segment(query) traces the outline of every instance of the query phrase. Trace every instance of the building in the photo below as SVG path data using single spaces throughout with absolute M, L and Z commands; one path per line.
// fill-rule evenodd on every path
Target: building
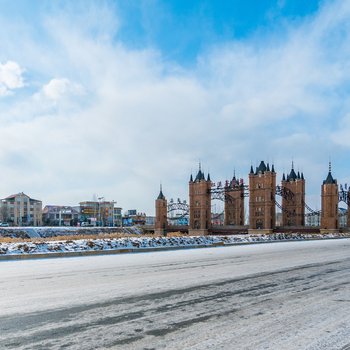
M 169 220 L 168 222 L 169 226 L 188 226 L 189 222 L 189 217 L 188 213 L 186 214 L 181 213 L 177 213 L 170 218 L 167 219 Z
M 121 227 L 122 225 L 122 208 L 120 207 L 114 207 L 114 212 L 113 216 L 114 226 L 117 227 Z
M 306 217 L 305 226 L 310 227 L 319 227 L 320 225 L 320 218 L 321 216 L 320 211 L 316 211 L 311 213 L 310 213 L 306 215 Z
M 344 208 L 338 208 L 338 215 L 339 223 L 339 227 L 342 228 L 348 227 L 348 210 Z
M 289 227 L 300 227 L 305 226 L 305 182 L 303 173 L 298 172 L 297 174 L 294 169 L 294 165 L 292 161 L 292 167 L 290 173 L 286 177 L 284 173 L 281 184 L 282 190 L 282 206 L 283 210 L 282 215 L 282 226 Z
M 209 173 L 206 180 L 204 174 L 201 170 L 201 165 L 199 165 L 199 169 L 196 177 L 194 181 L 191 173 L 189 184 L 189 200 L 190 210 L 189 235 L 207 235 L 211 226 L 211 181 Z
M 156 221 L 156 217 L 154 216 L 146 216 L 146 220 L 145 225 L 148 226 L 154 226 Z
M 168 225 L 167 214 L 167 201 L 162 191 L 162 187 L 160 187 L 160 192 L 155 202 L 156 217 L 155 226 L 155 234 L 162 235 L 166 235 L 166 230 Z
M 128 210 L 123 217 L 123 226 L 146 225 L 146 214 L 141 212 L 137 212 L 137 210 L 135 209 L 130 209 L 132 210 Z
M 233 225 L 244 226 L 244 184 L 243 179 L 238 180 L 234 175 L 231 181 L 226 184 L 225 189 L 225 197 L 224 220 L 224 225 Z
M 281 227 L 282 225 L 282 212 L 276 212 L 276 227 Z
M 321 232 L 331 232 L 335 231 L 339 228 L 338 209 L 338 203 L 339 199 L 338 194 L 338 187 L 337 180 L 332 177 L 331 170 L 331 163 L 329 163 L 329 171 L 327 177 L 323 182 L 321 189 L 321 227 L 320 225 Z
M 89 225 L 96 226 L 98 221 L 99 215 L 99 203 L 96 201 L 85 201 L 79 203 L 80 218 L 79 219 L 81 225 Z
M 211 219 L 212 225 L 217 226 L 223 226 L 225 223 L 225 213 L 223 212 L 219 213 L 211 213 Z
M 21 193 L 15 194 L 2 199 L 0 205 L 1 221 L 6 222 L 14 226 L 42 226 L 42 201 L 31 198 L 27 195 L 22 192 Z
M 80 202 L 80 220 L 81 224 L 96 226 L 115 226 L 115 222 L 114 218 L 119 215 L 119 220 L 121 215 L 121 207 L 120 212 L 114 210 L 114 206 L 115 202 L 113 201 L 86 201 L 84 202 Z
M 43 225 L 50 226 L 76 226 L 79 221 L 79 211 L 74 208 L 70 206 L 48 205 L 44 207 L 42 217 L 43 215 Z
M 254 173 L 252 165 L 249 175 L 249 231 L 254 233 L 258 231 L 260 233 L 272 233 L 276 223 L 276 214 L 275 207 L 276 203 L 275 199 L 276 183 L 276 175 L 273 164 L 271 170 L 268 162 L 266 166 L 263 160 Z
M 157 229 L 164 228 L 164 224 L 169 226 L 188 225 L 188 232 L 192 235 L 204 235 L 221 229 L 212 226 L 224 225 L 228 232 L 241 230 L 245 232 L 246 214 L 248 214 L 249 224 L 248 233 L 269 234 L 275 232 L 276 228 L 290 232 L 296 229 L 301 231 L 314 231 L 318 229 L 322 232 L 332 232 L 337 231 L 341 228 L 350 231 L 350 187 L 340 185 L 339 191 L 337 181 L 332 176 L 330 164 L 328 176 L 323 182 L 321 190 L 322 204 L 321 211 L 311 209 L 305 202 L 305 180 L 303 172 L 295 171 L 293 162 L 289 173 L 283 174 L 281 184 L 276 187 L 276 173 L 273 165 L 261 161 L 254 171 L 253 166 L 250 167 L 249 178 L 249 186 L 244 185 L 243 179 L 236 179 L 235 174 L 231 181 L 226 180 L 224 187 L 220 181 L 216 184 L 211 182 L 210 175 L 206 177 L 199 163 L 199 169 L 195 179 L 190 174 L 189 187 L 189 206 L 186 202 L 182 203 L 178 198 L 178 203 L 174 203 L 171 198 L 168 205 L 168 211 L 170 215 L 165 223 L 166 214 L 161 211 L 161 207 L 165 208 L 167 202 L 161 190 L 156 202 L 156 221 Z M 224 200 L 224 209 L 222 213 L 216 210 L 216 202 L 211 213 L 211 200 Z M 136 214 L 136 209 L 133 214 L 126 215 L 124 224 L 129 225 L 133 224 L 132 216 Z M 249 194 L 249 212 L 245 209 L 244 199 Z M 344 202 L 348 209 L 338 208 L 338 202 Z M 281 202 L 276 202 L 276 194 L 282 197 Z M 176 209 L 185 213 L 175 213 Z M 280 212 L 276 214 L 276 206 Z M 189 216 L 188 224 L 186 221 Z

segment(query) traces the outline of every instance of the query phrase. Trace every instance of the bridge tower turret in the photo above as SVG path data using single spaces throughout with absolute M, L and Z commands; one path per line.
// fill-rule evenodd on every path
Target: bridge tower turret
M 303 173 L 298 172 L 297 174 L 294 169 L 294 165 L 292 161 L 292 167 L 290 173 L 287 177 L 283 176 L 281 184 L 282 186 L 282 190 L 286 190 L 290 193 L 291 191 L 292 195 L 291 196 L 287 196 L 282 195 L 282 226 L 286 227 L 289 226 L 305 226 L 305 181 Z
M 347 197 L 347 227 L 350 228 L 350 187 L 348 188 Z
M 275 227 L 276 219 L 275 201 L 276 179 L 276 173 L 272 164 L 271 170 L 269 164 L 266 165 L 262 160 L 259 166 L 254 173 L 252 165 L 251 167 L 249 175 L 249 233 L 272 233 Z
M 209 173 L 206 180 L 204 174 L 201 170 L 201 166 L 199 163 L 199 169 L 197 175 L 193 181 L 192 173 L 189 182 L 189 212 L 190 216 L 189 229 L 189 235 L 207 235 L 211 226 L 211 181 Z
M 160 185 L 160 192 L 155 202 L 156 215 L 155 222 L 155 234 L 166 235 L 166 231 L 168 223 L 167 222 L 167 201 L 162 191 L 162 185 Z
M 244 226 L 244 187 L 243 180 L 236 179 L 235 173 L 232 179 L 225 188 L 225 196 L 224 219 L 224 225 L 231 225 Z
M 331 170 L 331 163 L 329 163 L 329 170 L 327 178 L 323 182 L 321 189 L 321 233 L 334 232 L 339 228 L 338 215 L 338 187 L 337 180 L 332 177 Z

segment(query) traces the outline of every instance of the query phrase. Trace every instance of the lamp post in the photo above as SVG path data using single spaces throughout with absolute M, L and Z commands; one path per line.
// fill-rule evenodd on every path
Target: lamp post
M 113 228 L 115 226 L 114 221 L 114 204 L 117 202 L 113 200 L 111 202 L 111 210 L 112 208 L 111 212 L 111 216 L 112 220 L 111 219 L 112 225 Z
M 103 226 L 103 224 L 101 218 L 101 200 L 104 200 L 104 197 L 99 197 L 98 200 L 98 204 L 99 220 L 99 225 L 102 226 Z

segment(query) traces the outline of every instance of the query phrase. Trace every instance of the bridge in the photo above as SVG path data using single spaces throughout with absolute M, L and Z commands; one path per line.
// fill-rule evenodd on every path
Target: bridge
M 349 208 L 350 194 L 350 188 L 345 184 L 338 185 L 332 176 L 330 166 L 328 175 L 322 186 L 322 208 L 332 208 L 328 210 L 315 210 L 305 202 L 305 181 L 303 173 L 295 172 L 293 162 L 290 174 L 284 174 L 280 185 L 276 185 L 276 175 L 273 164 L 271 168 L 262 161 L 255 171 L 251 168 L 249 175 L 249 185 L 245 184 L 243 179 L 236 179 L 235 174 L 232 180 L 220 181 L 216 183 L 212 182 L 209 175 L 205 177 L 200 167 L 197 175 L 194 180 L 191 174 L 190 181 L 190 198 L 189 202 L 179 199 L 167 202 L 161 190 L 161 195 L 157 200 L 164 201 L 163 206 L 167 210 L 162 215 L 162 225 L 158 227 L 158 232 L 166 230 L 167 232 L 178 231 L 182 232 L 191 231 L 201 230 L 213 234 L 226 234 L 245 233 L 249 231 L 258 230 L 257 232 L 316 232 L 323 228 L 329 230 L 339 230 L 340 226 L 345 230 L 348 226 L 348 209 L 337 215 L 331 214 L 338 211 L 338 204 L 342 202 Z M 218 200 L 224 202 L 224 212 L 213 214 L 211 206 L 212 200 Z M 249 225 L 246 225 L 245 212 L 245 198 L 249 198 Z M 276 208 L 280 209 L 281 223 L 277 227 L 276 216 Z M 223 225 L 215 225 L 220 217 L 224 217 Z M 307 225 L 312 219 L 318 227 Z M 158 221 L 156 220 L 156 231 L 159 223 L 160 217 L 158 212 Z M 338 225 L 340 220 L 343 225 Z M 278 196 L 282 200 L 277 200 Z

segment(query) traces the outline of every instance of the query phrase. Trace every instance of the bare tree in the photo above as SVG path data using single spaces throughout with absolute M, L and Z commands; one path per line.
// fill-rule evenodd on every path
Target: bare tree
M 9 211 L 7 205 L 1 204 L 0 209 L 0 220 L 3 222 L 8 222 L 9 216 Z

